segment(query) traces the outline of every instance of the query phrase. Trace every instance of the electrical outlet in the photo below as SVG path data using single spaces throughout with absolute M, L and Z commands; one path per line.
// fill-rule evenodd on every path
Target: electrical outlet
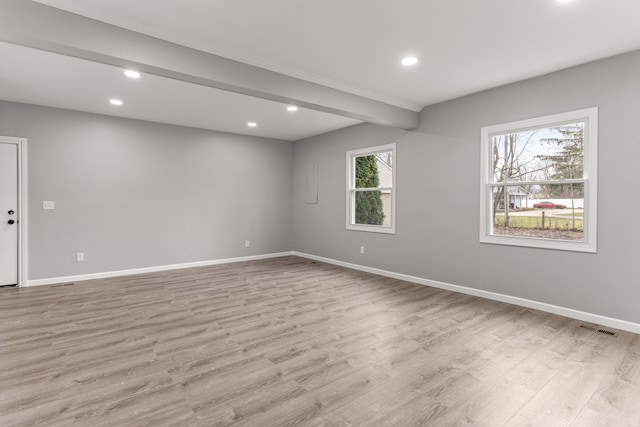
M 76 261 L 79 262 L 83 262 L 84 260 L 84 253 L 82 252 L 78 252 L 76 255 Z
M 248 247 L 246 248 L 250 247 L 250 242 L 251 241 L 247 240 L 245 242 L 245 247 Z
M 43 201 L 43 210 L 54 210 L 55 208 L 55 202 L 53 201 Z
M 360 254 L 364 254 L 365 252 L 365 248 L 366 247 L 362 246 L 360 248 Z

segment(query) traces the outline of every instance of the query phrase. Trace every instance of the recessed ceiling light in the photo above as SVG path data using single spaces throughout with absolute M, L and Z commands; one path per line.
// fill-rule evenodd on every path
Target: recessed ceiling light
M 255 122 L 248 122 L 247 125 L 249 127 L 256 127 L 257 125 L 257 123 Z
M 297 106 L 291 105 L 289 106 L 287 106 L 287 111 L 292 112 L 298 111 L 299 108 Z
M 134 70 L 127 70 L 123 73 L 128 77 L 136 79 L 141 77 L 141 74 L 138 72 Z
M 418 61 L 419 60 L 415 57 L 406 57 L 400 62 L 405 66 L 410 66 L 415 65 Z
M 123 101 L 122 101 L 118 99 L 112 99 L 108 102 L 113 105 L 119 106 L 123 105 Z

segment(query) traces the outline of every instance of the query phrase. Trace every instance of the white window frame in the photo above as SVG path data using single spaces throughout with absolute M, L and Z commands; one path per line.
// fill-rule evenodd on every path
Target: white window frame
M 598 108 L 594 107 L 585 109 L 486 127 L 481 127 L 480 231 L 480 243 L 486 243 L 572 251 L 597 253 L 597 155 L 598 133 Z M 584 167 L 583 178 L 570 181 L 584 183 L 584 213 L 583 222 L 584 236 L 582 241 L 576 241 L 493 235 L 493 205 L 492 200 L 493 188 L 506 184 L 493 182 L 494 178 L 492 167 L 492 138 L 497 135 L 563 125 L 578 122 L 585 122 L 584 139 Z M 557 180 L 552 183 L 571 182 L 568 180 Z
M 397 167 L 396 144 L 392 143 L 383 145 L 348 151 L 346 154 L 346 176 L 347 180 L 346 203 L 346 229 L 350 230 L 381 233 L 391 234 L 395 234 L 396 214 L 396 173 Z M 368 189 L 368 191 L 383 191 L 390 190 L 390 199 L 391 203 L 390 210 L 390 226 L 358 224 L 355 223 L 355 195 L 357 191 L 363 191 L 355 189 L 355 159 L 359 157 L 373 155 L 390 151 L 392 154 L 392 186 Z

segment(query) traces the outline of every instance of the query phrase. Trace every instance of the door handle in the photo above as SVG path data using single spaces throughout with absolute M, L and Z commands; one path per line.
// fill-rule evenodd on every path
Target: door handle
M 12 225 L 13 224 L 16 222 L 12 219 L 10 220 L 8 220 L 8 224 Z

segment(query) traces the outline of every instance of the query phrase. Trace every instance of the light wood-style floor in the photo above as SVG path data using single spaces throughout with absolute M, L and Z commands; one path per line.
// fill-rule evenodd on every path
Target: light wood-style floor
M 0 289 L 0 426 L 352 426 L 640 426 L 640 336 L 616 330 L 613 336 L 581 327 L 582 322 L 524 308 L 422 286 L 294 257 L 282 258 L 28 289 Z

